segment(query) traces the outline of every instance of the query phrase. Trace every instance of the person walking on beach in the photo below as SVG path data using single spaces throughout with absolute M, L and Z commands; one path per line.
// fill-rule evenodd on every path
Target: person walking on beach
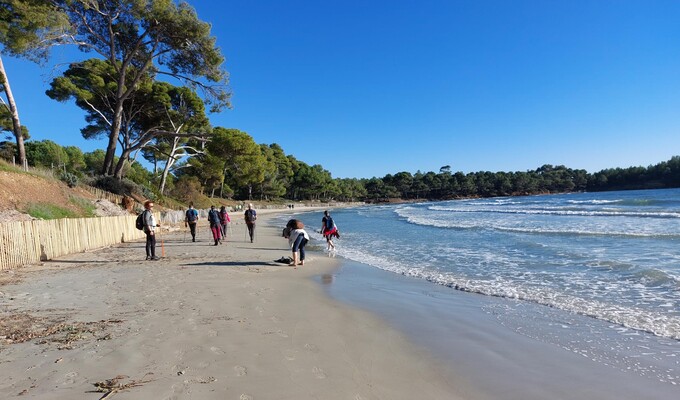
M 291 266 L 304 265 L 305 255 L 305 246 L 310 239 L 308 233 L 304 229 L 304 225 L 301 221 L 297 220 L 295 223 L 295 229 L 291 230 L 288 237 L 289 243 L 291 247 L 293 257 L 293 261 L 289 265 Z
M 198 218 L 198 214 L 197 210 L 195 210 L 193 206 L 193 202 L 190 201 L 189 208 L 186 212 L 185 223 L 185 228 L 189 226 L 192 238 L 192 242 L 195 242 L 196 234 L 196 229 Z
M 220 243 L 221 239 L 221 227 L 219 215 L 217 210 L 216 210 L 214 205 L 212 205 L 208 214 L 208 219 L 210 226 L 211 231 L 213 235 L 214 245 L 216 246 Z
M 326 210 L 322 219 L 322 224 L 321 231 L 322 235 L 326 238 L 327 242 L 327 250 L 330 251 L 335 249 L 335 246 L 331 238 L 337 234 L 337 228 L 328 210 Z
M 225 206 L 221 206 L 219 213 L 220 224 L 221 228 L 221 233 L 224 240 L 225 241 L 226 241 L 227 233 L 227 226 L 230 221 L 230 218 L 227 211 Z
M 247 226 L 248 232 L 250 238 L 250 242 L 253 243 L 254 236 L 255 230 L 255 222 L 257 218 L 257 214 L 253 207 L 252 203 L 249 203 L 244 214 L 245 221 Z
M 155 253 L 156 240 L 155 235 L 155 228 L 160 226 L 156 221 L 153 212 L 154 203 L 148 199 L 144 204 L 145 211 L 143 213 L 143 218 L 144 227 L 143 229 L 146 235 L 146 260 L 151 260 L 155 261 L 160 259 Z

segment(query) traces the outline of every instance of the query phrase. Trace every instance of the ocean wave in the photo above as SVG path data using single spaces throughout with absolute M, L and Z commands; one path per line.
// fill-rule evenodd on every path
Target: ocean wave
M 590 204 L 594 205 L 609 204 L 619 204 L 625 200 L 602 200 L 592 199 L 590 200 L 568 200 L 565 202 L 572 204 Z
M 648 287 L 668 287 L 675 290 L 680 289 L 680 281 L 677 276 L 658 269 L 645 269 L 645 270 L 636 272 L 632 277 L 632 281 Z
M 433 206 L 428 208 L 433 211 L 443 211 L 459 213 L 484 213 L 507 214 L 532 215 L 572 216 L 620 217 L 653 218 L 669 219 L 670 218 L 680 218 L 680 212 L 653 212 L 631 211 L 609 211 L 601 210 L 597 211 L 572 209 L 562 207 L 550 208 L 522 209 L 501 209 L 479 208 L 466 208 L 437 206 Z
M 607 236 L 627 238 L 652 238 L 671 239 L 680 238 L 680 234 L 676 233 L 667 233 L 636 231 L 632 231 L 629 229 L 616 230 L 619 226 L 611 226 L 610 228 L 598 230 L 592 229 L 583 229 L 582 226 L 570 228 L 563 225 L 555 229 L 552 225 L 540 227 L 518 226 L 516 225 L 512 226 L 496 224 L 491 224 L 486 221 L 464 220 L 448 220 L 444 219 L 436 220 L 428 217 L 414 216 L 409 216 L 404 213 L 399 216 L 409 223 L 416 225 L 447 229 L 474 230 L 491 230 L 516 233 L 546 235 L 589 236 Z
M 401 264 L 376 255 L 366 254 L 346 249 L 341 256 L 387 271 L 415 278 L 461 291 L 496 297 L 526 301 L 598 319 L 633 329 L 676 340 L 680 340 L 680 316 L 661 312 L 638 309 L 625 305 L 601 302 L 597 300 L 581 298 L 564 293 L 558 293 L 548 288 L 538 288 L 534 286 L 524 287 L 501 277 L 497 277 L 491 281 L 458 277 L 451 273 L 445 273 Z M 666 276 L 662 281 L 673 281 L 672 277 Z M 650 273 L 653 277 L 656 272 L 642 273 L 643 277 Z

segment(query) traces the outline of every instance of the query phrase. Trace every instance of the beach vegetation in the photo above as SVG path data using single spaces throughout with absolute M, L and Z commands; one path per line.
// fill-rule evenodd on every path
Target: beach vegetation
M 61 207 L 57 205 L 49 203 L 30 203 L 24 212 L 34 218 L 48 220 L 52 219 L 69 218 L 74 218 L 80 216 L 75 212 L 67 208 Z

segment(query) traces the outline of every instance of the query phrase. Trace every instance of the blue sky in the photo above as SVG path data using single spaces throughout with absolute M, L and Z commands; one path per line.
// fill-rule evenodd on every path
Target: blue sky
M 214 36 L 226 57 L 233 95 L 233 109 L 210 117 L 213 125 L 244 130 L 259 143 L 279 143 L 287 153 L 311 165 L 320 164 L 336 177 L 378 177 L 403 171 L 436 171 L 449 164 L 453 171 L 526 171 L 551 163 L 595 172 L 605 168 L 656 164 L 680 153 L 680 1 L 579 0 L 575 1 L 478 0 L 358 1 L 191 0 L 201 19 L 212 23 Z M 24 61 L 3 58 L 18 104 L 21 118 L 35 140 L 50 139 L 64 145 L 76 145 L 87 151 L 105 147 L 103 142 L 86 141 L 80 136 L 85 114 L 71 103 L 57 103 L 44 94 L 54 73 L 53 65 L 71 62 L 72 50 L 56 49 L 48 65 L 40 67 Z

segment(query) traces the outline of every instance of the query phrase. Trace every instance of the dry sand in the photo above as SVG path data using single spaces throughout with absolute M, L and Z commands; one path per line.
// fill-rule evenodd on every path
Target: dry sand
M 280 228 L 265 228 L 266 215 L 260 214 L 256 243 L 244 241 L 244 225 L 236 223 L 226 244 L 214 247 L 207 227 L 199 227 L 199 241 L 192 244 L 183 231 L 162 237 L 165 256 L 161 261 L 144 261 L 144 243 L 137 242 L 62 258 L 43 265 L 0 274 L 7 283 L 0 288 L 0 398 L 79 399 L 266 399 L 434 399 L 479 398 L 446 369 L 396 331 L 370 314 L 330 300 L 321 285 L 332 279 L 336 261 L 310 249 L 306 265 L 295 269 L 273 261 L 290 253 L 286 240 L 280 237 Z

